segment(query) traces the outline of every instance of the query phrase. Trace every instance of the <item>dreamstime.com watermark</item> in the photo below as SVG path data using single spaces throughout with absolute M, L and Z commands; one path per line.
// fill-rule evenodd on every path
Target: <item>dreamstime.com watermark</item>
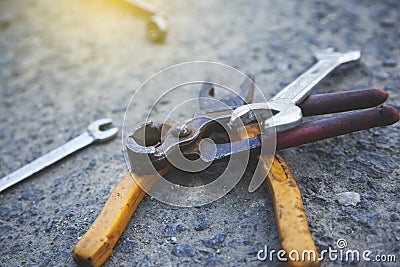
M 336 262 L 334 261 L 349 262 L 376 262 L 395 263 L 397 259 L 396 255 L 392 254 L 375 254 L 370 250 L 365 250 L 361 251 L 357 250 L 347 249 L 348 245 L 346 239 L 338 239 L 336 243 L 336 248 L 329 247 L 328 249 L 323 250 L 317 255 L 315 251 L 311 250 L 305 250 L 301 252 L 294 250 L 287 252 L 284 250 L 279 250 L 269 249 L 267 245 L 265 245 L 264 249 L 259 250 L 257 254 L 257 259 L 261 261 L 272 261 L 277 260 L 281 262 L 292 261 L 309 261 L 313 262 L 317 261 L 329 261 Z

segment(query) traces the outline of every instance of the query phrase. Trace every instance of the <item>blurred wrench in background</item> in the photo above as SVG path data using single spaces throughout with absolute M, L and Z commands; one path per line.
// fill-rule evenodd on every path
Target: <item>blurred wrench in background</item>
M 164 12 L 141 0 L 123 0 L 127 3 L 134 7 L 139 11 L 143 13 L 147 16 L 149 16 L 146 27 L 147 35 L 148 39 L 153 42 L 157 43 L 161 43 L 165 41 L 168 30 L 168 21 L 166 16 Z

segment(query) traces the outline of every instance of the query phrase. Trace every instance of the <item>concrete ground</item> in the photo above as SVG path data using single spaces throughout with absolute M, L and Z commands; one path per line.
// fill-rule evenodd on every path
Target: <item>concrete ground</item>
M 4 176 L 81 133 L 90 122 L 103 117 L 111 117 L 117 126 L 121 128 L 125 109 L 134 91 L 149 76 L 165 67 L 185 61 L 206 60 L 221 62 L 255 74 L 257 83 L 268 98 L 313 64 L 312 51 L 318 48 L 334 47 L 341 51 L 361 48 L 363 55 L 361 62 L 352 68 L 340 68 L 318 86 L 314 92 L 331 92 L 369 88 L 384 88 L 390 95 L 388 103 L 400 110 L 400 2 L 395 0 L 379 1 L 212 1 L 151 1 L 167 12 L 171 30 L 164 44 L 152 44 L 145 37 L 145 19 L 134 12 L 128 5 L 110 0 L 77 0 L 67 1 L 33 0 L 20 1 L 2 0 L 0 4 L 0 148 L 0 176 Z M 373 255 L 396 255 L 399 263 L 400 237 L 400 206 L 399 202 L 400 180 L 399 155 L 400 124 L 373 129 L 281 151 L 295 177 L 301 190 L 312 235 L 319 250 L 335 248 L 337 240 L 343 238 L 348 242 L 348 248 L 361 251 L 371 250 Z M 71 253 L 74 245 L 93 222 L 113 188 L 127 170 L 123 156 L 120 133 L 118 138 L 107 144 L 92 145 L 0 194 L 0 266 L 74 266 Z M 271 199 L 263 186 L 251 194 L 247 192 L 250 171 L 227 196 L 200 208 L 180 208 L 167 205 L 145 196 L 105 266 L 257 266 L 266 264 L 257 260 L 256 252 L 266 245 L 273 250 L 280 248 Z M 356 205 L 344 206 L 339 200 L 342 192 L 356 192 L 362 197 Z M 147 104 L 153 93 L 135 107 L 140 117 L 147 109 Z M 380 263 L 367 263 L 374 266 L 391 265 Z M 325 265 L 338 264 L 327 261 Z

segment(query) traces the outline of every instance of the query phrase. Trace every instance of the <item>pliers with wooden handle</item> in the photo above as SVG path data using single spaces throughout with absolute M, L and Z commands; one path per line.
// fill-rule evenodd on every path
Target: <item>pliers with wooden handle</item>
M 296 128 L 277 134 L 277 148 L 281 149 L 316 141 L 335 136 L 378 126 L 391 125 L 399 119 L 398 111 L 389 106 L 379 106 L 387 99 L 387 94 L 381 90 L 372 89 L 368 90 L 309 96 L 300 106 L 304 115 L 314 115 L 358 109 L 362 110 L 341 114 L 330 118 L 304 123 Z M 150 187 L 159 178 L 158 174 L 151 175 L 127 173 L 114 189 L 97 218 L 87 232 L 78 242 L 75 246 L 72 254 L 75 261 L 82 266 L 99 266 L 110 256 L 114 247 L 136 208 L 146 193 L 135 181 L 146 181 L 146 186 Z M 309 230 L 300 192 L 294 179 L 282 158 L 277 153 L 271 167 L 266 164 L 265 173 L 267 177 L 265 181 L 273 198 L 278 229 L 282 247 L 287 252 L 294 250 L 301 252 L 307 250 L 317 252 L 316 248 Z M 239 138 L 261 143 L 259 123 L 252 123 L 237 129 Z M 163 161 L 157 161 L 157 169 L 160 175 L 166 173 L 171 166 Z M 300 266 L 319 265 L 318 260 L 291 262 L 291 264 Z M 236 96 L 231 104 L 227 98 L 226 103 L 234 108 L 239 103 Z M 201 94 L 205 92 L 213 98 L 214 95 L 210 88 L 204 87 Z M 249 101 L 247 93 L 241 96 L 241 104 Z M 262 163 L 264 158 L 259 158 Z M 130 176 L 135 175 L 135 180 Z M 138 168 L 139 172 L 144 169 Z

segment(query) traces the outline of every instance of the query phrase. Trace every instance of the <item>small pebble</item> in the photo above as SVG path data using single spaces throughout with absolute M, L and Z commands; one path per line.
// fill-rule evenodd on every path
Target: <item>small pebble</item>
M 172 254 L 178 257 L 191 257 L 195 255 L 195 252 L 191 245 L 182 243 L 178 244 L 176 244 L 172 250 Z
M 372 190 L 368 190 L 363 194 L 363 198 L 366 199 L 374 201 L 377 201 L 378 199 L 377 194 Z
M 199 216 L 197 219 L 197 223 L 194 229 L 197 231 L 201 231 L 207 229 L 209 226 L 209 224 L 205 216 Z
M 379 178 L 385 175 L 394 171 L 399 166 L 397 162 L 393 159 L 390 157 L 376 153 L 372 152 L 366 152 L 366 151 L 362 153 L 362 154 L 355 158 L 356 161 L 373 171 L 376 176 L 376 177 L 373 178 Z
M 27 189 L 23 191 L 21 198 L 24 200 L 41 200 L 45 198 L 44 193 L 44 191 L 40 189 Z
M 396 20 L 392 18 L 383 18 L 381 21 L 380 25 L 383 27 L 394 27 L 392 26 L 396 25 Z
M 33 130 L 35 131 L 28 131 L 28 135 L 31 140 L 33 140 L 37 139 L 37 138 L 39 135 L 37 131 L 38 130 Z
M 176 230 L 180 232 L 183 231 L 187 230 L 186 229 L 186 227 L 182 224 L 177 224 L 176 226 Z
M 308 155 L 311 160 L 314 161 L 318 161 L 319 159 L 318 155 L 313 153 L 312 153 Z
M 342 150 L 339 150 L 335 148 L 332 148 L 331 151 L 331 156 L 335 158 L 338 157 L 345 155 Z
M 354 192 L 342 192 L 344 193 L 340 193 L 336 194 L 336 197 L 339 204 L 343 206 L 350 206 L 348 205 L 356 206 L 360 201 L 360 196 L 358 193 Z
M 186 227 L 182 224 L 177 224 L 173 223 L 166 226 L 164 230 L 164 237 L 171 237 L 176 236 L 177 232 L 181 232 L 186 230 Z
M 6 136 L 6 131 L 4 129 L 0 129 L 0 139 L 4 139 Z
M 8 224 L 3 224 L 5 225 L 0 225 L 0 230 L 6 232 L 7 232 L 12 230 L 12 226 Z
M 396 66 L 398 63 L 397 59 L 392 57 L 390 58 L 383 59 L 385 60 L 382 62 L 383 66 L 388 67 L 396 67 Z
M 177 242 L 177 238 L 173 236 L 173 237 L 168 238 L 167 241 L 169 243 L 176 244 Z
M 175 235 L 176 233 L 175 229 L 173 225 L 167 225 L 164 230 L 164 236 L 167 237 L 171 237 Z
M 400 216 L 397 214 L 394 213 L 390 215 L 390 220 L 394 222 L 399 221 L 400 221 Z
M 119 249 L 117 250 L 123 253 L 134 253 L 136 249 L 137 245 L 137 243 L 133 240 L 131 240 L 127 238 L 126 238 L 122 240 L 121 239 L 119 243 L 121 244 Z
M 375 75 L 376 78 L 380 80 L 384 80 L 388 78 L 389 78 L 389 74 L 386 72 L 383 71 L 378 73 Z
M 207 258 L 205 262 L 205 265 L 208 266 L 217 266 L 220 262 L 218 257 L 214 256 Z
M 53 219 L 51 218 L 49 218 L 46 224 L 45 229 L 47 232 L 50 231 L 53 225 Z
M 93 169 L 96 165 L 96 160 L 95 159 L 91 159 L 88 165 L 88 169 Z
M 214 247 L 224 242 L 226 236 L 226 232 L 224 231 L 222 231 L 220 232 L 214 236 L 210 238 L 203 238 L 202 240 L 203 244 L 207 247 Z
M 250 246 L 247 251 L 248 256 L 249 255 L 253 255 L 257 254 L 259 250 L 253 246 Z
M 116 113 L 125 111 L 126 110 L 126 106 L 122 104 L 120 104 L 116 105 L 112 110 L 112 113 Z
M 31 216 L 37 216 L 38 215 L 37 211 L 33 209 L 29 209 L 29 212 Z
M 50 137 L 51 138 L 46 139 L 45 144 L 48 145 L 53 143 L 54 141 L 54 139 Z
M 237 240 L 236 239 L 232 239 L 228 241 L 228 246 L 232 248 L 236 249 L 238 245 L 239 245 Z

